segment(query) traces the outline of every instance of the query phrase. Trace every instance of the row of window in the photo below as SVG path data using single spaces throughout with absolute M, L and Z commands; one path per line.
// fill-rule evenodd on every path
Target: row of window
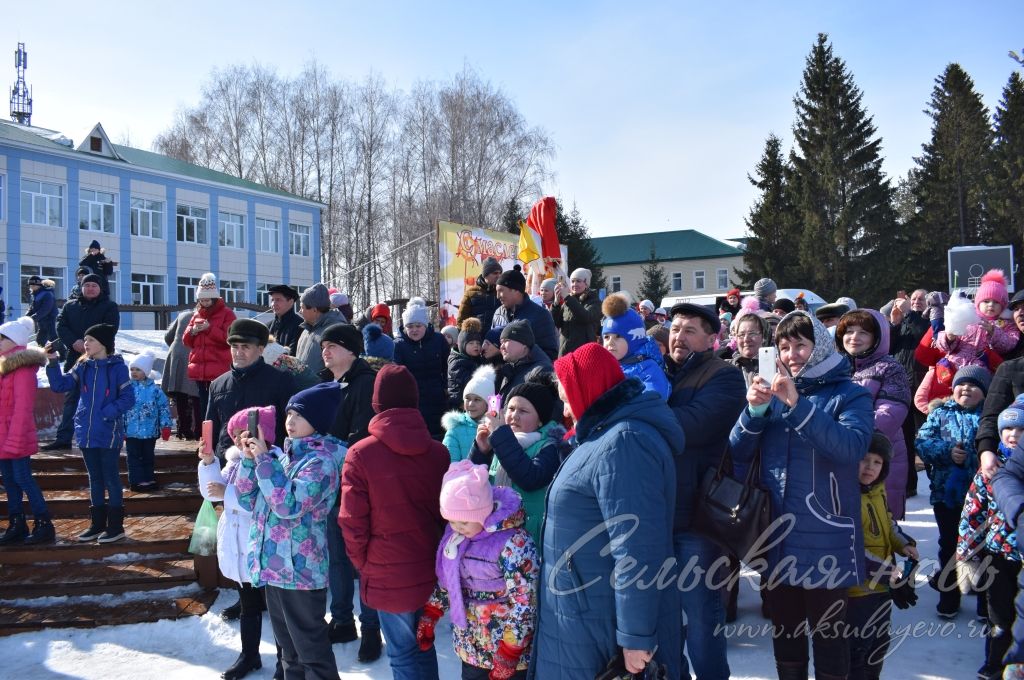
M 151 305 L 167 305 L 166 285 L 166 276 L 162 275 L 139 273 L 131 273 L 132 304 Z M 22 265 L 20 275 L 21 302 L 26 305 L 31 304 L 31 296 L 27 284 L 29 277 L 38 276 L 44 279 L 52 279 L 55 283 L 55 295 L 59 298 L 66 298 L 70 291 L 67 285 L 66 272 L 65 268 L 33 265 Z M 219 286 L 221 295 L 225 302 L 250 302 L 246 281 L 219 279 Z M 177 276 L 176 281 L 178 304 L 196 304 L 195 294 L 201 277 Z M 268 288 L 274 284 L 262 283 L 257 285 L 254 304 L 270 306 Z M 112 289 L 116 287 L 116 273 L 108 279 Z
M 726 268 L 720 268 L 716 270 L 717 290 L 725 290 L 729 288 L 728 271 Z M 693 274 L 695 291 L 704 291 L 706 288 L 706 274 L 705 270 L 696 270 Z M 683 291 L 683 274 L 680 272 L 675 272 L 671 274 L 671 292 L 675 293 Z M 618 292 L 622 290 L 621 276 L 611 276 L 610 283 L 611 292 Z
M 31 179 L 21 179 L 21 220 L 23 224 L 64 227 L 64 185 Z M 116 233 L 115 193 L 80 188 L 79 195 L 79 227 L 83 230 L 111 234 Z M 164 238 L 165 202 L 137 197 L 131 197 L 130 235 L 160 239 Z M 176 239 L 180 242 L 205 245 L 209 243 L 209 212 L 207 208 L 178 203 L 175 210 Z M 217 239 L 220 247 L 246 249 L 246 216 L 221 210 L 217 216 Z M 278 221 L 265 218 L 255 218 L 255 245 L 258 252 L 277 254 L 281 251 L 281 229 Z M 309 257 L 311 248 L 311 226 L 288 223 L 288 254 Z M 0 174 L 0 212 L 3 205 L 4 176 Z

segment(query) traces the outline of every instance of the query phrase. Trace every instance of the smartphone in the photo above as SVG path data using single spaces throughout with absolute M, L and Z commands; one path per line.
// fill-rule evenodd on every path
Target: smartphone
M 214 454 L 214 444 L 213 439 L 214 435 L 213 430 L 213 420 L 204 420 L 202 423 L 202 430 L 201 432 L 204 443 L 203 450 L 205 454 Z
M 48 341 L 44 347 L 44 352 L 48 354 L 57 351 L 56 340 Z
M 488 397 L 488 412 L 497 415 L 501 413 L 502 399 L 500 394 L 496 394 Z
M 251 437 L 255 438 L 259 437 L 258 423 L 259 421 L 259 411 L 256 409 L 249 409 L 247 415 L 247 427 Z
M 761 347 L 758 351 L 758 375 L 770 385 L 778 372 L 778 353 L 776 347 Z

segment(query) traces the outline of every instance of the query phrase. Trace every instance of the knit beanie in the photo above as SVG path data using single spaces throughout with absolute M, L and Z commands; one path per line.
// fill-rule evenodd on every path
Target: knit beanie
M 598 398 L 625 379 L 623 372 L 617 360 L 603 347 L 595 343 L 586 343 L 574 351 L 564 355 L 554 362 L 554 369 L 575 418 L 577 422 Z
M 326 286 L 322 283 L 317 283 L 302 292 L 300 299 L 301 304 L 308 309 L 326 309 L 331 307 L 330 295 Z
M 732 288 L 734 289 L 730 289 L 726 294 L 726 297 L 733 296 L 739 297 L 741 296 L 741 292 L 739 288 Z
M 381 413 L 392 408 L 418 408 L 418 386 L 413 376 L 405 366 L 394 364 L 389 364 L 380 368 L 376 376 L 372 399 L 372 407 L 375 413 Z
M 98 274 L 90 273 L 83 277 L 81 284 L 83 286 L 87 283 L 94 283 L 102 287 L 103 280 Z
M 646 329 L 643 318 L 635 311 L 629 308 L 625 298 L 618 294 L 607 295 L 602 304 L 602 311 L 604 315 L 601 324 L 601 334 L 615 334 L 626 340 L 628 344 L 627 356 L 631 356 L 640 351 L 645 345 L 647 341 Z
M 554 278 L 549 278 L 542 281 L 539 287 L 541 291 L 548 290 L 546 291 L 554 292 L 557 282 Z
M 656 324 L 647 330 L 647 335 L 656 341 L 660 343 L 666 348 L 668 349 L 670 333 L 668 328 L 661 324 Z
M 991 269 L 981 277 L 981 284 L 978 289 L 974 299 L 976 308 L 980 308 L 980 304 L 988 299 L 999 303 L 1004 310 L 1009 304 L 1007 289 L 1007 283 L 1003 271 L 998 269 Z
M 349 304 L 349 297 L 343 293 L 338 292 L 330 294 L 329 298 L 331 306 L 336 307 L 340 307 Z
M 81 275 L 83 277 L 93 273 L 91 268 L 87 266 L 80 266 L 76 271 L 76 277 Z
M 329 342 L 345 348 L 357 357 L 364 353 L 364 335 L 354 326 L 347 323 L 337 323 L 329 326 L 325 329 L 321 336 L 320 343 L 322 348 L 323 342 Z
M 512 270 L 504 271 L 498 279 L 497 284 L 520 292 L 525 294 L 526 284 L 525 276 L 521 272 L 521 267 L 517 263 Z
M 440 498 L 440 509 L 442 517 L 448 521 L 465 522 L 475 522 L 482 525 L 493 510 L 493 494 L 489 479 L 489 471 L 485 465 L 475 465 L 467 458 L 452 464 L 443 477 Z
M 495 370 L 493 366 L 488 364 L 478 367 L 473 373 L 463 390 L 463 397 L 472 394 L 480 397 L 485 400 L 496 394 L 495 383 Z
M 733 320 L 733 313 L 726 311 L 720 312 L 719 317 L 721 324 L 726 327 L 730 326 Z
M 27 281 L 27 285 L 41 285 L 42 281 L 41 277 L 37 275 L 34 275 L 29 277 Z
M 155 356 L 151 350 L 147 349 L 135 356 L 129 363 L 129 369 L 138 368 L 147 377 L 149 377 L 151 371 L 155 360 Z
M 409 300 L 406 308 L 402 315 L 403 325 L 417 324 L 429 325 L 429 318 L 425 300 L 421 297 L 414 297 Z
M 269 343 L 269 329 L 263 324 L 254 319 L 242 318 L 232 322 L 228 329 L 227 344 L 238 343 L 244 343 L 253 344 L 264 347 Z
M 97 239 L 93 239 L 90 243 L 88 247 L 90 249 L 97 249 L 97 250 L 101 249 L 101 246 Z
M 753 288 L 755 296 L 763 299 L 777 291 L 777 285 L 771 278 L 762 278 L 755 283 Z
M 500 327 L 498 328 L 492 328 L 487 331 L 484 336 L 484 340 L 495 346 L 500 346 L 501 335 L 504 327 Z
M 518 320 L 510 323 L 503 328 L 500 333 L 500 340 L 511 340 L 519 342 L 531 349 L 535 344 L 535 338 L 531 325 L 524 320 Z
M 115 341 L 116 330 L 113 325 L 105 324 L 97 324 L 90 327 L 85 331 L 84 336 L 88 336 L 92 337 L 101 343 L 106 349 L 108 355 L 113 355 L 115 352 Z
M 461 330 L 458 335 L 457 344 L 458 351 L 464 354 L 466 353 L 466 345 L 472 341 L 482 342 L 483 338 L 482 331 L 482 323 L 475 317 L 469 317 L 461 323 Z
M 856 302 L 852 298 L 845 296 L 841 296 L 836 299 L 836 304 L 843 304 L 847 306 L 848 310 L 853 310 L 858 309 Z
M 26 346 L 31 336 L 35 331 L 35 321 L 30 317 L 24 316 L 17 319 L 3 323 L 0 327 L 0 335 L 6 337 L 19 346 Z
M 196 300 L 211 299 L 221 298 L 216 277 L 213 273 L 207 272 L 201 277 L 197 287 Z M 89 277 L 83 280 L 84 284 Z
M 394 340 L 383 332 L 382 328 L 377 323 L 370 323 L 365 326 L 362 331 L 362 337 L 364 349 L 363 354 L 368 357 L 374 357 L 389 360 L 393 360 L 394 354 Z
M 379 317 L 385 317 L 390 320 L 391 318 L 391 314 L 390 307 L 383 303 L 378 303 L 371 308 L 369 315 L 369 319 L 375 319 Z
M 531 403 L 538 415 L 540 426 L 549 421 L 555 414 L 555 405 L 558 400 L 557 391 L 553 383 L 551 373 L 540 370 L 533 370 L 528 375 L 526 381 L 514 387 L 508 392 L 504 403 L 506 407 L 513 397 L 520 397 Z
M 955 388 L 958 384 L 965 383 L 969 383 L 979 387 L 986 396 L 990 385 L 992 377 L 988 370 L 983 367 L 974 365 L 967 365 L 957 370 L 951 386 Z
M 1014 401 L 998 415 L 997 428 L 1000 432 L 1004 429 L 1018 427 L 1024 427 L 1024 404 Z
M 773 310 L 779 310 L 786 314 L 790 313 L 796 309 L 795 303 L 791 300 L 787 298 L 778 298 L 773 305 Z
M 445 337 L 448 342 L 449 346 L 457 346 L 459 336 L 460 332 L 458 327 L 451 325 L 446 325 L 441 330 L 441 334 Z
M 335 420 L 336 413 L 342 401 L 342 388 L 338 382 L 331 381 L 318 384 L 297 393 L 290 398 L 286 407 L 286 411 L 293 411 L 307 420 L 316 432 L 323 435 L 328 433 Z
M 258 411 L 258 426 L 262 429 L 265 441 L 271 444 L 275 443 L 276 433 L 276 407 L 272 406 L 253 407 Z M 227 431 L 230 435 L 248 430 L 248 412 L 253 408 L 246 408 L 239 411 L 230 417 L 227 424 Z M 252 433 L 254 437 L 258 433 Z
M 591 270 L 584 268 L 576 268 L 570 275 L 570 280 L 575 279 L 580 280 L 584 280 L 589 287 L 592 279 L 592 274 Z
M 651 300 L 645 299 L 639 303 L 639 307 L 641 310 L 645 310 L 649 313 L 653 313 L 655 309 L 654 303 Z
M 892 457 L 892 444 L 884 434 L 879 431 L 875 430 L 872 435 L 867 452 L 878 455 L 882 458 L 882 466 L 878 476 L 875 480 L 868 488 L 876 486 L 884 482 L 888 475 L 890 470 Z M 862 484 L 862 490 L 866 489 Z
M 502 273 L 502 268 L 498 260 L 493 257 L 487 257 L 482 264 L 482 276 L 485 277 L 494 273 Z

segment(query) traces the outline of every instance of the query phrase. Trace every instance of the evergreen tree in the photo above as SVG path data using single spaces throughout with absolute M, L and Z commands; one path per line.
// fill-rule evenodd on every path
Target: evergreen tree
M 566 265 L 566 275 L 570 274 L 575 268 L 583 268 L 588 269 L 592 272 L 591 289 L 600 289 L 605 287 L 602 268 L 599 259 L 598 253 L 591 243 L 590 233 L 575 204 L 571 211 L 567 214 L 560 199 L 556 217 L 556 231 L 561 245 L 567 247 L 569 261 Z
M 755 169 L 755 176 L 748 175 L 748 181 L 761 192 L 745 221 L 749 234 L 743 256 L 745 269 L 735 271 L 744 289 L 750 289 L 757 280 L 766 277 L 785 280 L 794 284 L 800 283 L 799 266 L 795 245 L 799 240 L 793 205 L 790 199 L 786 182 L 787 167 L 781 151 L 781 139 L 774 134 L 770 134 L 765 144 L 764 152 Z
M 1018 71 L 1013 71 L 1003 91 L 1002 98 L 994 113 L 995 127 L 995 143 L 993 151 L 993 165 L 990 209 L 994 220 L 996 233 L 995 240 L 998 244 L 1012 244 L 1017 255 L 1024 253 L 1024 157 L 1024 79 Z
M 523 214 L 522 207 L 516 198 L 510 198 L 506 203 L 502 215 L 501 221 L 499 228 L 504 231 L 518 235 L 520 232 L 519 222 L 527 217 Z
M 660 306 L 662 299 L 669 293 L 669 286 L 667 274 L 659 262 L 653 243 L 650 249 L 650 257 L 647 263 L 642 267 L 642 279 L 638 292 L 640 299 L 647 299 L 652 301 L 656 307 Z
M 919 285 L 933 290 L 947 286 L 947 250 L 953 246 L 991 243 L 995 234 L 986 209 L 990 185 L 993 137 L 988 111 L 968 74 L 958 64 L 952 63 L 937 77 L 926 113 L 933 119 L 931 140 L 923 146 L 923 154 L 916 158 L 918 181 L 916 191 L 917 205 L 916 226 L 908 264 L 917 269 Z
M 796 222 L 803 226 L 798 246 L 802 269 L 802 286 L 813 290 L 827 299 L 846 294 L 869 302 L 889 297 L 896 280 L 898 233 L 892 203 L 892 190 L 882 171 L 881 140 L 862 102 L 862 94 L 842 60 L 835 55 L 826 35 L 820 34 L 806 61 L 800 90 L 794 101 L 798 117 L 793 130 L 797 148 L 790 155 L 792 170 L 789 181 L 796 212 Z

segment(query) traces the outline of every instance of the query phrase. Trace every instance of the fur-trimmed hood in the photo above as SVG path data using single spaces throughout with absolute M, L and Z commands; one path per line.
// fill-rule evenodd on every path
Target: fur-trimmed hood
M 20 368 L 28 366 L 41 367 L 45 366 L 47 362 L 46 354 L 41 350 L 33 348 L 21 347 L 17 347 L 10 353 L 6 355 L 0 356 L 0 375 L 7 375 Z
M 444 414 L 441 419 L 441 424 L 447 433 L 460 425 L 467 425 L 476 428 L 479 423 L 466 413 L 458 410 L 451 410 Z

